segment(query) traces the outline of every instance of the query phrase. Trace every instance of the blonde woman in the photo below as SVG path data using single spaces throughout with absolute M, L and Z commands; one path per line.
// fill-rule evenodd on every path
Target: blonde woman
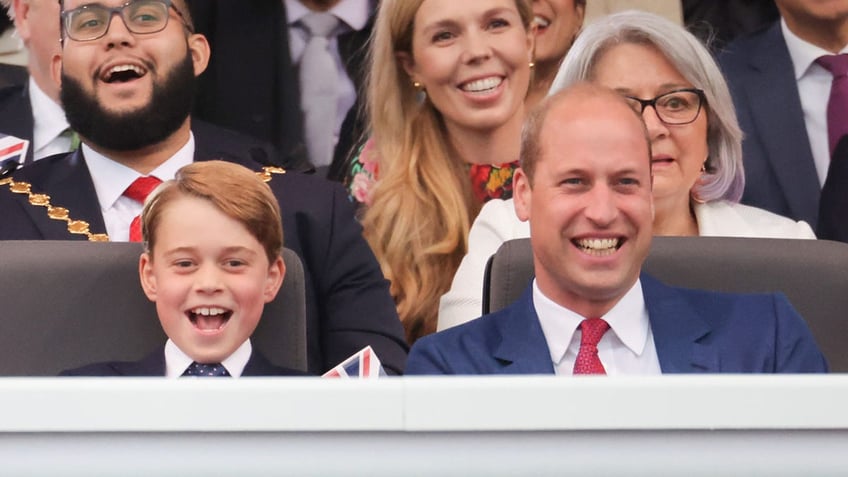
M 533 14 L 528 0 L 383 0 L 379 8 L 372 43 L 367 98 L 370 138 L 350 168 L 349 180 L 353 197 L 364 205 L 362 220 L 364 232 L 391 283 L 391 289 L 410 342 L 435 330 L 439 297 L 449 288 L 452 277 L 466 251 L 469 227 L 485 200 L 511 197 L 512 172 L 517 166 L 525 100 L 531 79 L 533 38 L 531 26 Z

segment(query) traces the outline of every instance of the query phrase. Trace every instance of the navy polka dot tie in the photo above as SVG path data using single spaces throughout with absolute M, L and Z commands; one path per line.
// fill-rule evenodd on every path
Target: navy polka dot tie
M 573 374 L 606 374 L 605 369 L 599 358 L 598 353 L 597 345 L 609 327 L 608 323 L 600 318 L 590 318 L 581 322 L 580 326 L 582 334 L 580 347 L 573 370 Z
M 204 363 L 193 362 L 182 375 L 184 377 L 188 376 L 201 377 L 229 377 L 231 376 L 224 366 L 220 363 L 202 364 Z

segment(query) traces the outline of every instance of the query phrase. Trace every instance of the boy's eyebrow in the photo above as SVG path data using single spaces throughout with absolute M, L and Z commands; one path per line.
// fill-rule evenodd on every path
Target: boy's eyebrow
M 248 247 L 242 246 L 231 246 L 223 248 L 223 253 L 231 253 L 242 252 L 247 253 L 252 255 L 256 255 L 258 253 L 256 251 Z M 167 256 L 174 254 L 191 252 L 195 252 L 197 248 L 193 246 L 181 246 L 172 249 L 166 250 L 163 254 Z

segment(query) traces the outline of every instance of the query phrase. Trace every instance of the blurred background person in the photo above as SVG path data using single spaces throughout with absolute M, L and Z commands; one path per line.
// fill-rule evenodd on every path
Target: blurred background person
M 844 75 L 848 68 L 848 0 L 819 1 L 811 0 L 775 0 L 781 19 L 753 35 L 733 41 L 719 58 L 730 87 L 745 137 L 743 147 L 748 186 L 742 199 L 744 203 L 767 209 L 779 214 L 816 225 L 822 184 L 827 176 L 832 154 L 840 137 L 848 132 L 848 118 L 843 114 L 848 108 L 848 84 Z
M 512 174 L 517 165 L 525 99 L 530 85 L 533 37 L 531 25 L 534 16 L 529 2 L 522 0 L 477 0 L 469 3 L 450 0 L 384 0 L 379 7 L 372 44 L 367 99 L 370 137 L 347 171 L 353 197 L 363 205 L 362 220 L 365 235 L 381 263 L 410 342 L 435 330 L 439 297 L 448 289 L 455 270 L 466 251 L 469 228 L 482 203 L 493 197 L 506 198 L 512 194 Z
M 25 80 L 0 89 L 0 133 L 28 141 L 26 162 L 60 153 L 68 152 L 78 145 L 60 104 L 58 84 L 53 80 L 51 71 L 53 56 L 60 54 L 59 5 L 56 0 L 2 0 L 3 5 L 8 8 L 9 16 L 13 19 L 18 36 L 23 41 L 28 53 L 26 68 L 30 76 Z
M 318 169 L 323 176 L 334 159 L 341 165 L 363 130 L 358 114 L 358 93 L 363 87 L 366 45 L 372 29 L 377 0 L 189 0 L 197 31 L 208 38 L 214 53 L 209 68 L 200 79 L 200 87 L 194 113 L 196 117 L 260 138 L 275 145 L 283 157 L 283 166 L 299 170 Z
M 729 91 L 716 63 L 704 45 L 681 26 L 650 13 L 629 11 L 608 16 L 585 27 L 565 59 L 550 92 L 554 92 L 574 83 L 587 80 L 611 88 L 622 94 L 645 121 L 651 139 L 654 208 L 653 234 L 657 235 L 816 238 L 808 223 L 794 221 L 757 208 L 738 204 L 745 184 L 742 162 L 741 135 Z M 457 271 L 451 289 L 441 300 L 439 330 L 476 318 L 481 313 L 483 272 L 487 260 L 505 240 L 529 236 L 529 226 L 517 218 L 512 201 L 492 201 L 483 208 L 470 233 L 468 254 Z
M 564 57 L 573 43 L 583 23 L 586 6 L 586 0 L 533 0 L 532 4 L 534 16 L 535 38 L 534 65 L 534 75 L 526 102 L 528 111 L 545 97 Z

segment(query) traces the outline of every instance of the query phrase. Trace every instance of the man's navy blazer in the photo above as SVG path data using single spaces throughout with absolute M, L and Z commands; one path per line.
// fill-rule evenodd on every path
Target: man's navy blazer
M 642 273 L 641 285 L 662 373 L 786 373 L 827 372 L 827 364 L 804 321 L 781 294 L 731 294 L 670 287 Z M 548 346 L 532 301 L 532 286 L 510 307 L 456 327 L 419 339 L 410 352 L 405 374 L 448 374 L 467 375 L 490 374 L 554 374 L 554 369 Z
M 25 160 L 27 162 L 32 161 L 33 155 L 33 149 L 34 119 L 28 89 L 29 91 L 28 83 L 8 86 L 0 89 L 0 133 L 13 136 L 30 141 Z
M 408 349 L 388 286 L 377 261 L 364 238 L 345 190 L 338 184 L 310 175 L 291 172 L 284 174 L 275 174 L 269 183 L 280 204 L 286 247 L 297 253 L 304 266 L 306 295 L 308 372 L 318 375 L 370 344 L 388 372 L 399 373 L 403 371 Z M 52 205 L 67 208 L 72 219 L 87 221 L 93 233 L 106 233 L 105 225 L 89 170 L 80 151 L 45 158 L 14 172 L 14 180 L 31 183 L 33 192 L 49 194 Z M 8 185 L 0 186 L 0 240 L 48 240 L 85 239 L 84 235 L 70 235 L 64 222 L 49 219 L 46 208 L 29 204 L 26 194 L 13 194 Z M 259 166 L 250 157 L 265 154 L 245 141 L 244 136 L 211 125 L 195 122 L 192 126 L 196 142 L 195 160 L 224 159 L 256 170 Z
M 741 128 L 744 133 L 743 152 L 746 180 L 742 202 L 797 220 L 804 220 L 813 227 L 817 222 L 821 186 L 817 174 L 805 123 L 793 65 L 779 22 L 764 30 L 732 42 L 718 58 L 730 88 Z
M 159 348 L 139 361 L 124 361 L 96 363 L 74 369 L 62 371 L 59 376 L 101 376 L 105 377 L 122 376 L 130 377 L 165 376 L 166 366 L 164 348 Z M 254 348 L 242 373 L 242 377 L 269 376 L 308 376 L 301 371 L 276 366 Z
M 310 168 L 305 146 L 300 96 L 299 67 L 290 58 L 289 35 L 284 2 L 279 0 L 188 0 L 197 32 L 205 35 L 210 42 L 212 53 L 209 66 L 199 79 L 200 85 L 194 113 L 199 118 L 257 137 L 274 145 L 282 154 L 284 167 L 301 170 Z M 340 35 L 338 43 L 340 56 L 358 94 L 364 85 L 366 45 L 373 25 L 373 16 L 364 29 Z M 332 175 L 339 178 L 345 158 L 363 132 L 364 124 L 358 110 L 362 107 L 360 96 L 343 123 L 334 157 Z

